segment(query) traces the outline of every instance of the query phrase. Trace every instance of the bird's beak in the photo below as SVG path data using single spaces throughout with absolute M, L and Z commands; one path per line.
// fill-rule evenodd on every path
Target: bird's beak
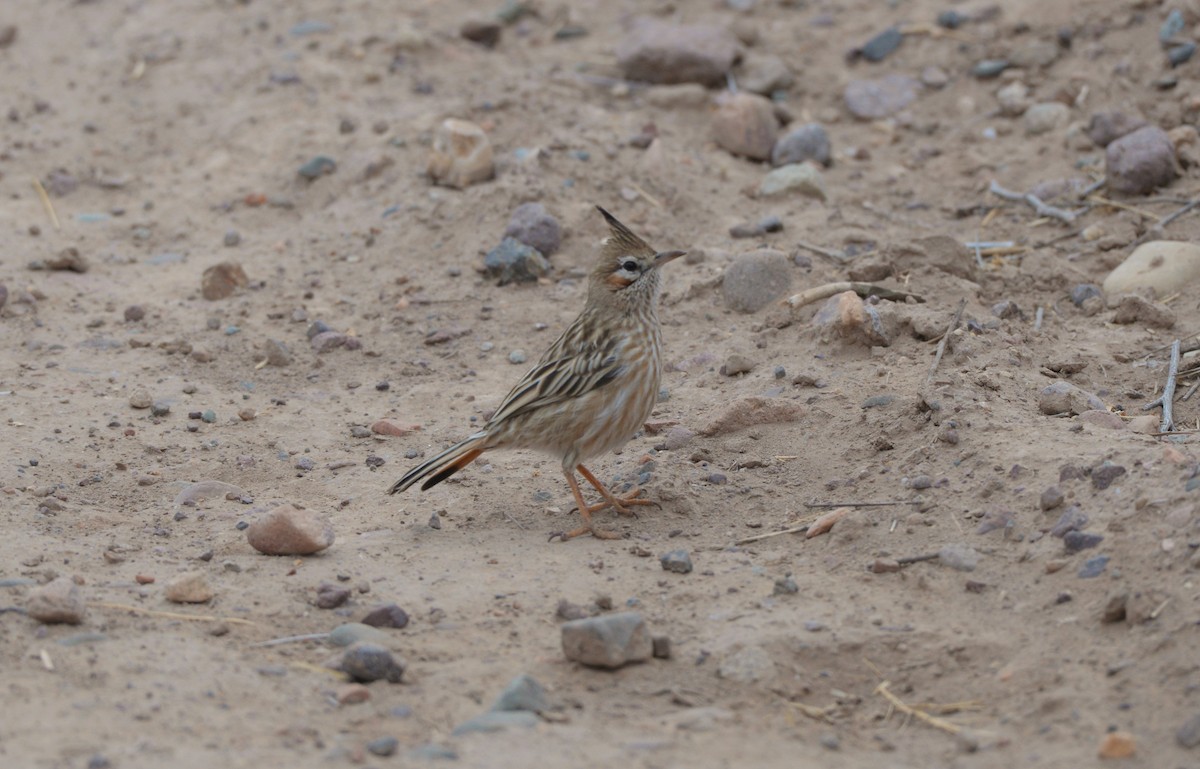
M 655 255 L 653 263 L 653 267 L 657 268 L 675 259 L 685 255 L 688 252 L 676 250 L 672 251 L 662 252 Z

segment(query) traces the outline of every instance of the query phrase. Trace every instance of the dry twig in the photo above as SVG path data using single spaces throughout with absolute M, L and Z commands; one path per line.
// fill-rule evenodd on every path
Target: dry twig
M 906 704 L 897 696 L 889 690 L 890 682 L 882 681 L 873 692 L 884 697 L 892 707 L 907 715 L 918 719 L 929 725 L 952 734 L 959 734 L 964 728 L 937 716 L 932 715 L 925 710 Z
M 882 299 L 901 301 L 911 297 L 920 304 L 925 301 L 923 297 L 906 291 L 891 289 L 871 283 L 842 281 L 826 284 L 812 288 L 794 295 L 780 302 L 795 309 L 848 291 L 852 291 L 861 297 L 876 296 Z
M 965 296 L 960 302 L 952 321 L 947 330 L 942 336 L 937 348 L 935 358 L 927 375 L 926 382 L 926 386 L 931 381 L 937 369 L 944 354 L 947 342 L 950 336 L 957 327 L 960 321 L 967 301 Z
M 1067 224 L 1074 224 L 1078 216 L 1078 212 L 1072 212 L 1047 204 L 1039 198 L 1031 193 L 1018 193 L 1001 187 L 994 179 L 989 186 L 989 192 L 1006 200 L 1024 202 L 1031 206 L 1040 217 L 1047 217 L 1057 219 Z
M 35 190 L 55 229 L 56 230 L 61 230 L 61 224 L 53 204 L 40 180 L 35 177 L 32 180 Z
M 1141 410 L 1146 411 L 1161 406 L 1162 410 L 1162 418 L 1160 426 L 1160 434 L 1170 433 L 1174 427 L 1173 412 L 1173 406 L 1180 356 L 1180 348 L 1181 342 L 1177 338 L 1171 346 L 1171 355 L 1166 382 L 1161 397 L 1143 406 Z
M 809 528 L 809 524 L 802 525 L 778 531 L 755 535 L 737 541 L 735 544 L 739 546 L 787 534 L 799 534 L 806 533 Z

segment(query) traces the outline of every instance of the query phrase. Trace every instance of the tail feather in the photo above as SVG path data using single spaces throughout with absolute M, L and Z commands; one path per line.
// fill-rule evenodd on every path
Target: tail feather
M 485 449 L 484 442 L 487 436 L 481 432 L 472 435 L 412 469 L 390 487 L 388 494 L 394 494 L 403 491 L 418 481 L 429 476 L 421 486 L 421 490 L 426 490 L 448 478 L 475 460 Z

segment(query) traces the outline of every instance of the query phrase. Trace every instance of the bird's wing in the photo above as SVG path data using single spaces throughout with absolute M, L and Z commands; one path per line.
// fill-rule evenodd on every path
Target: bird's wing
M 564 334 L 535 367 L 527 373 L 505 398 L 488 422 L 492 424 L 550 405 L 577 397 L 611 383 L 625 368 L 618 353 L 619 337 L 602 341 L 574 342 L 568 334 Z

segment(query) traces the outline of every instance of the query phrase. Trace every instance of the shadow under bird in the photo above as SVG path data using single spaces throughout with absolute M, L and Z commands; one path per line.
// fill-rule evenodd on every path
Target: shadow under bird
M 640 489 L 618 498 L 582 463 L 624 445 L 649 417 L 658 397 L 662 368 L 662 340 L 657 312 L 662 266 L 686 253 L 682 251 L 657 252 L 603 208 L 597 207 L 611 229 L 590 276 L 584 309 L 508 394 L 483 428 L 409 471 L 389 488 L 389 494 L 400 492 L 423 479 L 422 490 L 429 489 L 468 465 L 486 451 L 500 448 L 531 449 L 558 457 L 582 518 L 582 525 L 571 531 L 551 534 L 565 540 L 587 533 L 602 539 L 616 539 L 621 535 L 595 526 L 591 515 L 610 506 L 620 514 L 631 515 L 630 506 L 656 503 L 639 497 Z M 588 506 L 576 478 L 576 472 L 595 488 L 604 501 Z

